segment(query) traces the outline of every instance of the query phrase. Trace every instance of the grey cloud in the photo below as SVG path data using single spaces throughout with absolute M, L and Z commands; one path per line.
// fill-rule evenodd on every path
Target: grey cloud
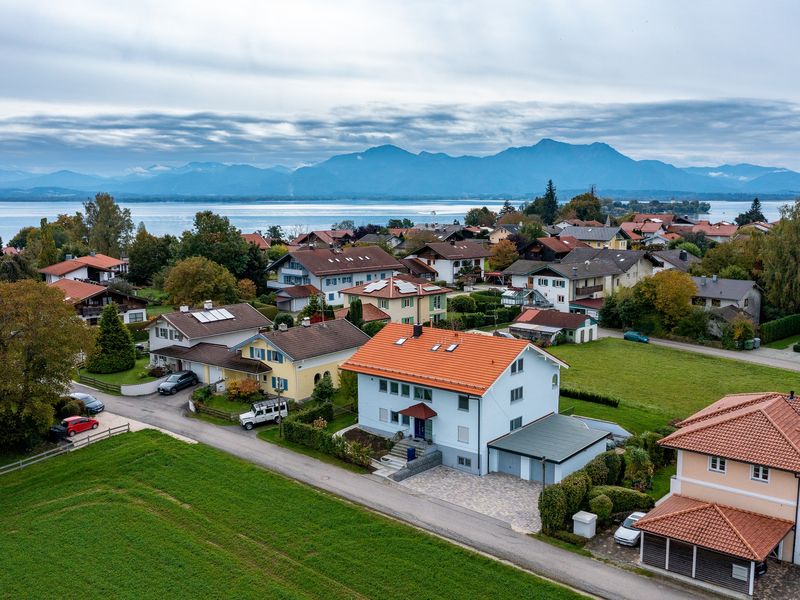
M 173 164 L 201 160 L 250 163 L 263 166 L 275 164 L 296 165 L 320 161 L 336 153 L 359 151 L 373 145 L 392 143 L 410 150 L 484 155 L 497 152 L 510 145 L 530 145 L 545 136 L 576 143 L 604 141 L 634 158 L 660 159 L 679 164 L 711 164 L 749 161 L 800 169 L 800 106 L 792 103 L 742 99 L 615 104 L 516 102 L 486 104 L 474 106 L 457 104 L 405 106 L 374 104 L 336 107 L 324 117 L 304 115 L 289 119 L 211 112 L 176 114 L 153 112 L 137 114 L 101 114 L 92 116 L 30 115 L 0 119 L 0 168 L 68 168 L 91 172 L 110 173 L 161 162 Z

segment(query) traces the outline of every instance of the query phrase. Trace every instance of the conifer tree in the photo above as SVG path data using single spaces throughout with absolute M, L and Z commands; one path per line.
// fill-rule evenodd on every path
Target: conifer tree
M 88 362 L 87 369 L 93 373 L 114 373 L 129 370 L 135 366 L 135 349 L 133 340 L 129 331 L 124 324 L 118 313 L 117 305 L 113 303 L 106 306 L 102 313 L 95 350 Z
M 363 308 L 361 298 L 355 298 L 357 299 L 351 300 L 348 312 L 345 318 L 354 325 L 360 328 L 363 324 Z
M 46 219 L 42 218 L 40 224 L 40 249 L 37 262 L 39 268 L 47 267 L 58 262 L 58 251 L 52 233 L 50 226 Z

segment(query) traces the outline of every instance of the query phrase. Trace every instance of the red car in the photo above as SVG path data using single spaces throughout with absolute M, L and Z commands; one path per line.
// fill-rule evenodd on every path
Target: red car
M 61 437 L 71 437 L 78 433 L 91 429 L 96 429 L 99 425 L 98 420 L 89 417 L 77 416 L 73 416 L 62 420 L 60 424 L 50 429 Z

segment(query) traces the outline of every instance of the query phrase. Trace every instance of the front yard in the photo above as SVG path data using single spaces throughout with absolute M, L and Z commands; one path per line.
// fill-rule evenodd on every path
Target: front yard
M 676 418 L 684 418 L 727 394 L 757 391 L 787 391 L 800 388 L 800 373 L 646 344 L 638 344 L 618 339 L 607 338 L 591 343 L 576 345 L 571 344 L 548 348 L 552 353 L 570 365 L 570 369 L 562 371 L 562 386 L 588 390 L 620 398 L 622 402 L 617 408 L 562 397 L 562 409 L 575 406 L 575 414 L 613 421 L 634 432 L 657 428 Z
M 117 373 L 106 374 L 90 373 L 84 368 L 79 371 L 80 374 L 112 385 L 126 385 L 144 383 L 155 380 L 157 378 L 147 375 L 147 368 L 149 361 L 149 357 L 144 357 L 136 360 L 135 366 L 131 369 Z

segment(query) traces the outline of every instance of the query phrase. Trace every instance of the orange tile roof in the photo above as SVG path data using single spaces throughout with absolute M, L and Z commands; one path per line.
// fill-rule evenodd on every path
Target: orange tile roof
M 675 217 L 672 213 L 656 213 L 652 214 L 642 213 L 636 213 L 633 218 L 633 222 L 642 223 L 648 221 L 656 220 L 664 222 L 667 225 L 671 224 Z
M 80 257 L 76 257 L 74 260 L 78 261 L 90 266 L 101 269 L 112 269 L 124 264 L 124 261 L 99 253 L 94 254 L 96 255 L 88 255 Z
M 15 255 L 19 254 L 19 250 L 16 248 L 12 246 L 7 246 L 2 249 L 2 254 L 5 255 Z
M 707 221 L 700 221 L 694 225 L 691 230 L 694 233 L 703 232 L 706 236 L 723 237 L 731 237 L 737 232 L 738 226 L 734 224 L 729 224 L 721 223 L 712 224 Z
M 635 231 L 639 229 L 641 223 L 631 222 L 624 222 L 620 224 L 620 227 L 625 234 L 632 240 L 637 241 L 642 239 L 641 235 Z
M 365 323 L 376 321 L 388 321 L 391 319 L 390 315 L 386 313 L 378 307 L 369 303 L 364 303 L 362 306 L 362 318 Z M 344 307 L 334 311 L 334 315 L 336 319 L 345 319 L 350 307 Z
M 106 287 L 80 281 L 67 279 L 61 279 L 48 286 L 60 289 L 65 294 L 65 301 L 70 302 L 74 304 L 85 299 L 106 291 Z
M 672 495 L 638 521 L 634 526 L 642 531 L 674 539 L 747 560 L 763 561 L 793 527 L 793 522 L 723 505 L 710 503 L 679 495 Z
M 800 472 L 800 404 L 798 400 L 789 400 L 786 396 L 775 393 L 729 395 L 682 422 L 679 429 L 658 442 L 666 447 L 703 453 L 794 472 Z
M 413 338 L 413 325 L 389 323 L 340 367 L 343 369 L 374 376 L 391 378 L 461 393 L 483 395 L 526 347 L 532 347 L 558 364 L 567 367 L 563 362 L 526 341 L 424 327 L 420 338 Z M 451 344 L 458 344 L 453 352 L 445 352 Z M 395 343 L 401 338 L 407 338 L 401 346 Z M 440 346 L 434 351 L 434 345 Z
M 71 260 L 64 261 L 39 269 L 40 273 L 48 274 L 58 276 L 62 276 L 87 266 L 86 264 L 74 259 L 69 259 Z
M 124 264 L 124 261 L 99 253 L 94 256 L 89 255 L 75 258 L 60 262 L 38 270 L 39 272 L 58 276 L 62 276 L 81 268 L 85 266 L 90 266 L 94 268 L 107 271 Z

